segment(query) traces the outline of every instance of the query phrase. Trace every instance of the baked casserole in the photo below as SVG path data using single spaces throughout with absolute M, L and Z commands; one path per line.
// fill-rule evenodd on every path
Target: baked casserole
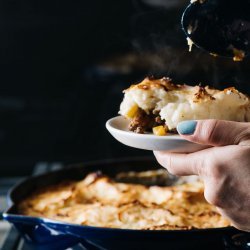
M 124 97 L 120 107 L 119 114 L 130 120 L 129 129 L 134 132 L 139 133 L 152 132 L 157 135 L 165 135 L 169 132 L 176 133 L 176 128 L 178 123 L 187 120 L 217 119 L 244 122 L 250 122 L 250 101 L 248 96 L 240 92 L 233 87 L 222 90 L 215 89 L 208 86 L 191 86 L 183 84 L 174 84 L 170 78 L 164 78 L 158 79 L 147 77 L 140 83 L 132 85 L 124 91 Z
M 65 222 L 98 227 L 146 230 L 186 230 L 196 228 L 216 228 L 229 226 L 231 224 L 218 213 L 215 207 L 207 203 L 204 197 L 204 188 L 203 184 L 200 180 L 184 183 L 177 183 L 172 186 L 168 186 L 146 185 L 122 182 L 124 179 L 121 173 L 120 178 L 112 179 L 98 172 L 88 174 L 83 180 L 65 182 L 52 186 L 37 190 L 19 204 L 19 212 L 25 215 L 38 217 L 42 217 Z M 139 178 L 152 176 L 152 173 L 159 173 L 159 171 L 149 171 L 139 174 Z M 158 178 L 155 174 L 153 178 Z

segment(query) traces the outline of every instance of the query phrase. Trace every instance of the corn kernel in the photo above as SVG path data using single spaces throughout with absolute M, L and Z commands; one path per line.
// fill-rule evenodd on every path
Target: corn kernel
M 138 105 L 136 104 L 134 105 L 130 108 L 126 114 L 126 117 L 129 118 L 133 118 L 136 114 L 138 110 Z
M 153 130 L 154 135 L 161 136 L 163 136 L 167 134 L 166 128 L 163 126 L 156 126 L 158 127 L 154 127 Z

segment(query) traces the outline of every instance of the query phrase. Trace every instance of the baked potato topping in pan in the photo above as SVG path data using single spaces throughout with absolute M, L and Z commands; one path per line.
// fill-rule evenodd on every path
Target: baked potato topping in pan
M 218 213 L 215 207 L 207 203 L 203 195 L 204 190 L 203 183 L 197 179 L 191 183 L 180 183 L 173 186 L 148 186 L 139 184 L 123 183 L 117 181 L 99 173 L 91 173 L 82 180 L 60 183 L 56 185 L 44 188 L 36 191 L 20 203 L 18 208 L 20 214 L 31 216 L 47 218 L 65 222 L 98 227 L 147 230 L 178 230 L 198 228 L 212 228 L 225 227 L 231 224 Z
M 124 97 L 120 107 L 119 114 L 130 120 L 129 130 L 138 133 L 152 132 L 156 135 L 162 136 L 172 132 L 176 133 L 176 128 L 178 123 L 187 120 L 215 119 L 236 121 L 241 122 L 250 122 L 250 101 L 247 95 L 244 95 L 233 87 L 222 90 L 223 91 L 215 89 L 208 86 L 204 87 L 200 86 L 192 86 L 175 84 L 168 78 L 155 79 L 148 77 L 138 84 L 132 85 L 124 91 Z

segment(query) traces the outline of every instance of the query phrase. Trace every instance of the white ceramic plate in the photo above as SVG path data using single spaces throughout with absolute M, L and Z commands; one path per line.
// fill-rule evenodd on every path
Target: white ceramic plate
M 198 151 L 203 149 L 207 147 L 202 145 L 196 144 L 183 139 L 179 135 L 175 135 L 157 136 L 149 133 L 147 134 L 139 134 L 129 131 L 128 128 L 129 121 L 122 116 L 118 116 L 111 119 L 106 122 L 106 127 L 111 134 L 116 139 L 120 142 L 128 146 L 141 149 L 159 151 L 166 151 L 180 153 L 188 153 Z

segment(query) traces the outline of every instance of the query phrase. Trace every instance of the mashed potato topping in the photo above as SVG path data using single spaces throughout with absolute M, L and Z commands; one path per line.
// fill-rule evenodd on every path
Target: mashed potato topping
M 59 184 L 37 190 L 32 194 L 20 203 L 18 207 L 21 214 L 32 216 L 43 217 L 65 222 L 91 226 L 130 229 L 163 230 L 174 230 L 198 228 L 210 228 L 225 227 L 231 224 L 218 213 L 215 207 L 207 203 L 203 194 L 204 190 L 203 185 L 198 179 L 186 181 L 179 179 L 175 186 L 156 186 L 158 185 L 147 186 L 140 184 L 124 183 L 120 181 L 111 179 L 99 173 L 91 173 L 82 180 Z M 147 182 L 150 175 L 154 179 L 159 178 L 160 170 L 138 173 L 134 174 L 132 180 L 137 176 L 137 180 L 146 178 Z M 119 179 L 130 178 L 131 174 L 124 178 L 125 173 L 120 174 Z
M 157 79 L 145 78 L 141 83 L 134 85 L 124 91 L 124 98 L 121 104 L 119 114 L 120 114 L 130 119 L 133 124 L 130 129 L 133 131 L 138 132 L 136 130 L 145 119 L 138 119 L 139 112 L 132 118 L 127 116 L 132 107 L 138 106 L 138 110 L 146 114 L 142 117 L 148 117 L 151 115 L 151 125 L 147 127 L 142 131 L 149 131 L 155 126 L 164 124 L 168 130 L 175 130 L 179 122 L 186 120 L 217 119 L 244 122 L 250 121 L 250 105 L 249 98 L 234 88 L 228 88 L 221 91 L 209 87 L 181 85 L 176 85 L 168 78 Z M 152 123 L 152 120 L 152 119 L 158 118 L 158 122 L 154 120 Z

